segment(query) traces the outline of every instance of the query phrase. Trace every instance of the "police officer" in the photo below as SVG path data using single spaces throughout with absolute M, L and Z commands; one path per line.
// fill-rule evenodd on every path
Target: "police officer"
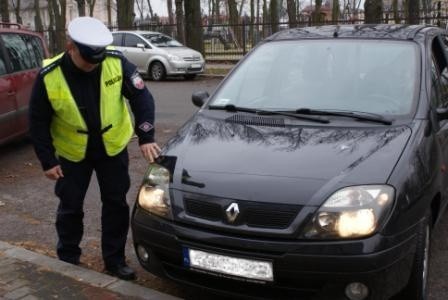
M 45 176 L 56 181 L 55 192 L 60 200 L 57 211 L 56 226 L 58 236 L 57 253 L 59 259 L 74 264 L 79 264 L 81 252 L 79 245 L 83 232 L 83 202 L 93 171 L 95 171 L 100 189 L 102 205 L 102 253 L 106 271 L 115 276 L 129 280 L 135 278 L 135 272 L 125 263 L 125 247 L 129 224 L 129 207 L 126 201 L 126 194 L 130 186 L 127 145 L 133 133 L 132 123 L 124 97 L 128 99 L 135 119 L 135 130 L 143 156 L 152 163 L 159 154 L 160 148 L 154 141 L 154 101 L 135 67 L 118 52 L 107 48 L 113 41 L 112 33 L 99 20 L 89 17 L 79 17 L 70 22 L 68 29 L 69 38 L 65 52 L 53 58 L 44 61 L 44 66 L 35 82 L 30 103 L 30 131 L 35 150 L 44 170 Z

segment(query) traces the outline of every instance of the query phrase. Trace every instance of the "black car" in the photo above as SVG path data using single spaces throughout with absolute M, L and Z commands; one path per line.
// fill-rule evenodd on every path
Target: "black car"
M 448 117 L 447 36 L 443 29 L 420 25 L 355 25 L 290 29 L 277 33 L 265 40 L 240 62 L 211 96 L 204 92 L 193 94 L 193 102 L 201 108 L 166 145 L 160 161 L 151 165 L 144 178 L 132 216 L 132 228 L 136 251 L 142 266 L 150 272 L 187 284 L 241 298 L 308 299 L 388 299 L 395 295 L 403 299 L 426 299 L 430 236 L 433 227 L 441 217 L 447 204 Z

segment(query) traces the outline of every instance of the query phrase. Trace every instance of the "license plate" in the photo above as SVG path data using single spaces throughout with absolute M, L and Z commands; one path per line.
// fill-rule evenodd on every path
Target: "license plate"
M 191 68 L 195 68 L 193 69 L 198 68 L 202 68 L 202 65 L 200 64 L 191 64 Z
M 185 247 L 183 252 L 184 260 L 184 265 L 193 269 L 208 271 L 226 276 L 226 275 L 232 277 L 234 276 L 259 281 L 267 281 L 271 282 L 274 280 L 273 275 L 273 269 L 272 262 L 268 261 L 256 260 L 234 257 L 187 248 Z

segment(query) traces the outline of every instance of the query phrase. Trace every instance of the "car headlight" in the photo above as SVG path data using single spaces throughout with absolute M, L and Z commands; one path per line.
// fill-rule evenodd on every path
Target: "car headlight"
M 172 54 L 168 55 L 169 60 L 173 62 L 181 62 L 182 60 L 182 58 L 178 56 L 174 55 L 170 55 Z
M 167 218 L 172 218 L 171 209 L 171 202 L 169 192 L 170 172 L 163 166 L 154 163 L 150 164 L 149 168 L 144 177 L 143 182 L 138 195 L 138 203 L 140 207 L 149 212 L 156 215 Z
M 387 185 L 362 185 L 343 188 L 330 196 L 316 213 L 311 221 L 306 227 L 302 237 L 306 238 L 327 239 L 332 239 L 336 238 L 341 239 L 357 238 L 367 236 L 375 232 L 383 222 L 388 215 L 392 207 L 394 199 L 394 188 Z

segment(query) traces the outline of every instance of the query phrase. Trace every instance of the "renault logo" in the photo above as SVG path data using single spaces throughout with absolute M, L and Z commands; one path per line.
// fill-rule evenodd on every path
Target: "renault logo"
M 226 213 L 227 219 L 229 223 L 233 223 L 235 221 L 239 214 L 240 213 L 238 204 L 236 203 L 231 203 L 226 210 Z

